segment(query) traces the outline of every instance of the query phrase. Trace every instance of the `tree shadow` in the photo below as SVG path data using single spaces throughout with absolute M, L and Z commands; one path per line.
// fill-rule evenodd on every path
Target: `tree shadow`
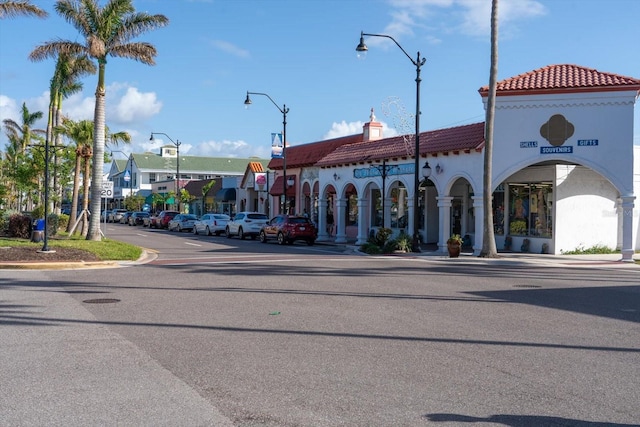
M 447 422 L 456 423 L 490 423 L 513 427 L 556 427 L 560 426 L 569 427 L 637 427 L 639 424 L 633 424 L 587 421 L 562 417 L 531 415 L 521 415 L 499 414 L 493 415 L 486 417 L 477 417 L 459 414 L 440 413 L 428 414 L 423 417 L 432 422 L 439 422 L 443 423 Z

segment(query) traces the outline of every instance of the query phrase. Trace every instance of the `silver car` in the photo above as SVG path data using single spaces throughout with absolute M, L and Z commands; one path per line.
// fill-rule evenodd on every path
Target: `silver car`
M 232 220 L 228 222 L 225 230 L 227 239 L 235 235 L 237 235 L 241 240 L 248 236 L 254 239 L 258 236 L 263 225 L 267 224 L 269 219 L 266 214 L 255 212 L 238 212 Z
M 112 223 L 119 223 L 121 220 L 123 216 L 127 211 L 126 209 L 113 209 L 112 211 L 107 214 L 107 222 Z
M 176 231 L 180 232 L 185 231 L 192 231 L 195 221 L 199 218 L 192 214 L 178 214 L 173 217 L 168 223 L 168 231 Z
M 194 223 L 193 234 L 199 234 L 201 233 L 207 235 L 215 234 L 217 236 L 224 232 L 225 232 L 227 223 L 231 218 L 225 214 L 209 213 L 201 216 L 199 220 Z

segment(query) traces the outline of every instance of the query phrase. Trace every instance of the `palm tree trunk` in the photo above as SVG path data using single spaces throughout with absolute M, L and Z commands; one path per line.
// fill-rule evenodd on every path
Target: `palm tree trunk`
M 94 213 L 90 218 L 87 218 L 87 215 L 89 207 L 89 187 L 90 179 L 91 151 L 89 147 L 86 147 L 84 151 L 83 160 L 84 164 L 83 183 L 83 214 L 82 236 L 86 237 L 88 232 L 89 227 L 89 223 L 88 219 L 92 218 L 98 214 L 99 214 L 99 211 Z
M 483 245 L 480 256 L 485 257 L 498 257 L 495 241 L 492 199 L 493 186 L 492 181 L 492 160 L 495 110 L 495 103 L 497 82 L 498 64 L 498 0 L 492 0 L 491 27 L 491 60 L 490 77 L 485 126 L 485 143 L 484 162 L 483 185 L 483 208 L 484 214 Z
M 101 192 L 104 163 L 105 131 L 105 102 L 106 92 L 104 83 L 105 79 L 105 70 L 106 62 L 102 60 L 99 61 L 98 84 L 96 90 L 96 98 L 94 116 L 94 132 L 93 161 L 92 181 L 91 190 L 91 211 L 94 213 L 91 215 L 89 228 L 86 240 L 101 241 L 100 225 Z
M 78 200 L 80 181 L 81 166 L 82 166 L 81 148 L 79 146 L 76 150 L 76 158 L 74 174 L 74 180 L 72 196 L 72 203 L 71 207 L 70 218 L 67 228 L 67 232 L 70 232 L 77 219 Z

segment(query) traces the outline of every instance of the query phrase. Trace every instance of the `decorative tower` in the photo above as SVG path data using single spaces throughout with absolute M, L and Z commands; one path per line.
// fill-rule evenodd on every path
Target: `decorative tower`
M 381 123 L 376 121 L 376 119 L 373 108 L 371 108 L 370 122 L 363 124 L 363 142 L 378 140 L 383 138 L 383 127 Z

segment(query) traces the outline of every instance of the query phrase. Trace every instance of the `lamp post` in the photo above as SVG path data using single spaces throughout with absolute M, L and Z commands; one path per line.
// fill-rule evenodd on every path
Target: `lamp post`
M 281 213 L 285 213 L 286 206 L 287 190 L 286 160 L 286 126 L 287 122 L 286 117 L 289 110 L 284 103 L 282 109 L 278 105 L 269 95 L 265 93 L 251 92 L 247 91 L 247 95 L 244 103 L 247 107 L 252 104 L 250 97 L 250 95 L 259 95 L 266 96 L 273 104 L 283 115 L 283 139 L 282 143 L 283 175 L 283 199 L 281 207 Z
M 385 226 L 385 186 L 386 188 L 385 182 L 390 170 L 397 167 L 396 165 L 386 165 L 386 158 L 381 165 L 372 165 L 371 168 L 376 169 L 382 178 L 381 202 L 382 214 L 382 228 L 386 227 Z
M 420 252 L 418 235 L 419 231 L 418 217 L 419 213 L 418 198 L 420 180 L 419 175 L 419 133 L 420 127 L 419 123 L 420 113 L 420 97 L 421 67 L 426 63 L 426 58 L 421 58 L 419 50 L 415 60 L 410 56 L 394 38 L 388 35 L 380 34 L 373 34 L 361 32 L 360 42 L 355 50 L 360 54 L 365 55 L 368 49 L 364 41 L 364 36 L 379 37 L 388 38 L 394 42 L 413 64 L 416 68 L 416 103 L 415 126 L 415 149 L 414 154 L 415 158 L 414 171 L 414 223 L 412 241 L 412 250 L 415 252 Z
M 178 140 L 175 141 L 165 133 L 157 132 L 151 132 L 150 141 L 154 141 L 154 135 L 163 135 L 167 137 L 176 148 L 177 159 L 176 170 L 176 181 L 175 185 L 176 199 L 178 203 L 178 211 L 181 212 L 180 205 L 181 200 L 180 199 L 180 191 L 179 193 L 180 188 L 179 184 L 180 176 L 180 157 L 179 148 L 182 143 Z

